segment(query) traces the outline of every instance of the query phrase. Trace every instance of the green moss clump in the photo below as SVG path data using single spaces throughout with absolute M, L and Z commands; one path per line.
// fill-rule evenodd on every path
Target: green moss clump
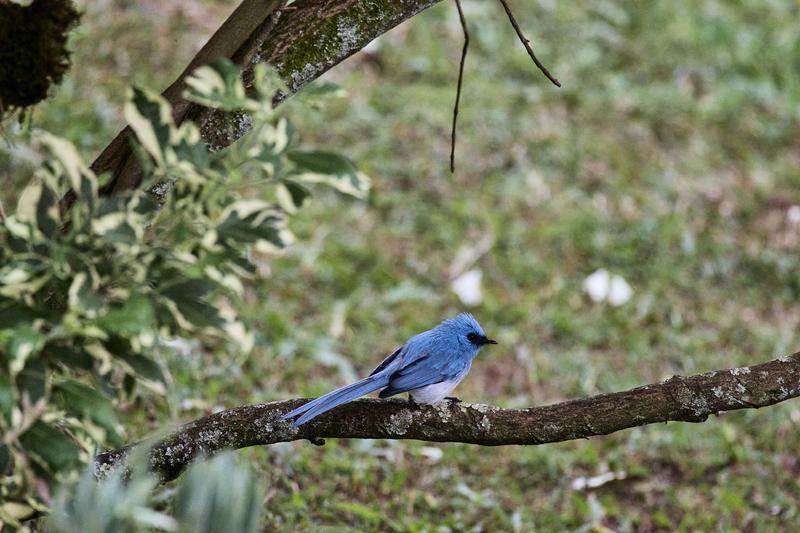
M 0 0 L 0 115 L 13 108 L 24 108 L 35 104 L 46 98 L 50 85 L 59 83 L 70 66 L 69 52 L 66 47 L 68 30 L 79 21 L 80 15 L 71 0 L 36 0 L 28 7 Z

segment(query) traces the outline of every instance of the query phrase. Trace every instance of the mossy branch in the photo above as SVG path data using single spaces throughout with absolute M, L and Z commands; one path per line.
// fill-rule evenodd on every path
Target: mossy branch
M 420 407 L 399 399 L 384 400 L 362 399 L 341 406 L 298 428 L 280 420 L 280 416 L 307 401 L 298 399 L 235 408 L 219 412 L 187 424 L 160 441 L 149 443 L 152 469 L 166 481 L 175 479 L 195 458 L 212 455 L 222 450 L 306 439 L 318 444 L 323 438 L 392 439 L 409 439 L 439 442 L 459 442 L 489 446 L 508 445 L 536 445 L 606 435 L 623 429 L 668 421 L 705 422 L 710 415 L 734 410 L 769 406 L 800 395 L 800 351 L 790 356 L 753 366 L 723 370 L 688 377 L 676 376 L 666 381 L 629 390 L 546 406 L 522 409 L 510 409 L 446 401 L 434 407 Z M 97 455 L 95 465 L 98 477 L 123 463 L 134 445 Z
M 252 78 L 252 70 L 258 62 L 265 62 L 275 67 L 293 93 L 395 26 L 441 0 L 298 0 L 286 7 L 286 0 L 244 0 L 191 62 L 180 76 L 163 94 L 173 107 L 173 114 L 177 124 L 188 118 L 199 124 L 205 140 L 214 147 L 226 147 L 248 132 L 237 115 L 213 110 L 184 101 L 181 95 L 185 79 L 195 68 L 213 59 L 223 57 L 231 60 L 242 68 L 245 84 Z M 98 174 L 110 172 L 113 177 L 103 191 L 104 195 L 135 188 L 141 180 L 141 170 L 130 146 L 130 131 L 127 127 L 109 144 L 92 164 L 92 170 Z M 276 103 L 285 96 L 281 94 Z

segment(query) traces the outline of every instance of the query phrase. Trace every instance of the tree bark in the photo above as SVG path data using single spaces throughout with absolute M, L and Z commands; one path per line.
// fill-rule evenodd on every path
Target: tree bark
M 511 445 L 536 445 L 605 435 L 627 428 L 668 421 L 703 422 L 712 414 L 741 409 L 769 406 L 800 395 L 800 352 L 755 366 L 716 371 L 689 377 L 675 376 L 665 381 L 629 390 L 546 406 L 522 409 L 503 409 L 492 406 L 446 401 L 434 406 L 417 406 L 403 400 L 362 399 L 338 407 L 298 428 L 280 420 L 280 415 L 308 401 L 300 399 L 233 408 L 190 422 L 162 440 L 131 445 L 98 455 L 95 460 L 95 472 L 99 478 L 124 463 L 131 449 L 138 445 L 151 446 L 150 457 L 152 469 L 165 481 L 175 479 L 196 458 L 215 454 L 219 451 L 305 439 L 318 443 L 322 438 L 407 439 L 440 442 L 459 442 L 488 446 Z
M 262 61 L 274 66 L 285 82 L 291 94 L 362 48 L 372 40 L 404 21 L 441 0 L 298 0 L 286 7 L 286 0 L 244 0 L 168 89 L 163 94 L 173 107 L 173 114 L 177 124 L 189 118 L 199 124 L 205 140 L 215 148 L 228 146 L 247 132 L 249 122 L 238 116 L 209 109 L 183 100 L 184 79 L 197 67 L 219 57 L 228 58 L 241 67 L 246 86 L 251 81 L 254 66 Z M 141 182 L 141 170 L 130 146 L 131 131 L 126 126 L 102 152 L 90 167 L 96 174 L 111 173 L 113 177 L 100 193 L 107 195 L 134 188 Z M 276 104 L 288 95 L 276 96 Z

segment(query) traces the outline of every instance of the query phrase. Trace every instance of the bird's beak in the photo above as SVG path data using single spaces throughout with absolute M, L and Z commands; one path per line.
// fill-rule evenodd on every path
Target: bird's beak
M 495 340 L 487 338 L 485 338 L 484 343 L 485 344 L 497 344 L 499 343 Z

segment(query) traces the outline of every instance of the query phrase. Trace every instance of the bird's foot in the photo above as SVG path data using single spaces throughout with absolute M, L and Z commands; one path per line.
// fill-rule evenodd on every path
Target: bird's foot
M 308 440 L 310 443 L 316 446 L 324 446 L 326 443 L 325 439 L 318 437 L 309 437 Z
M 445 400 L 449 400 L 451 404 L 456 404 L 464 402 L 460 399 L 456 397 L 449 397 L 449 396 L 444 398 Z

